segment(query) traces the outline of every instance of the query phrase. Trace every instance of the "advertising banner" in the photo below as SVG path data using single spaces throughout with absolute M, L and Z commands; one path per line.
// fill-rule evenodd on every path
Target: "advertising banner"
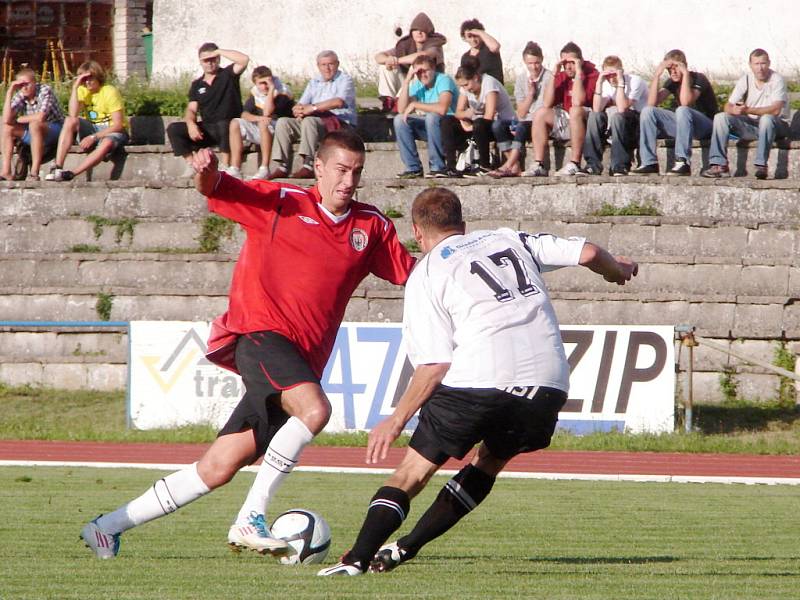
M 674 361 L 673 328 L 664 326 L 561 326 L 562 336 L 571 370 L 569 399 L 560 415 L 558 427 L 578 433 L 597 431 L 666 432 L 674 428 Z M 208 362 L 204 357 L 209 324 L 194 322 L 139 322 L 130 323 L 129 387 L 128 414 L 130 424 L 138 429 L 166 428 L 195 423 L 209 423 L 219 427 L 224 423 L 244 391 L 239 377 Z M 332 404 L 333 412 L 326 431 L 334 432 L 370 429 L 393 410 L 413 371 L 403 351 L 401 326 L 396 323 L 343 323 L 339 330 L 331 357 L 324 371 L 321 383 Z M 415 417 L 407 424 L 410 431 L 417 425 Z

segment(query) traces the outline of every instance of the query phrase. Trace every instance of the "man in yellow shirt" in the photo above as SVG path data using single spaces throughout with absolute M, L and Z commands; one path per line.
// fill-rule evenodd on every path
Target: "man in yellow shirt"
M 128 143 L 128 122 L 125 115 L 123 99 L 119 91 L 112 85 L 105 83 L 106 75 L 104 70 L 96 61 L 87 61 L 80 65 L 77 72 L 78 76 L 73 84 L 69 102 L 69 114 L 66 118 L 59 139 L 55 165 L 45 179 L 51 181 L 68 181 L 98 164 L 118 147 Z M 77 133 L 81 151 L 89 153 L 76 169 L 70 171 L 63 168 L 64 162 L 71 146 L 74 142 Z

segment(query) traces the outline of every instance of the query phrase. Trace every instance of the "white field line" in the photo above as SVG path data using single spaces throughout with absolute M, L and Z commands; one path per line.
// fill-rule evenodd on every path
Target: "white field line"
M 800 485 L 800 478 L 780 477 L 749 477 L 697 475 L 689 476 L 683 475 L 613 474 L 592 474 L 529 472 L 506 471 L 499 474 L 500 478 L 558 480 L 604 481 L 670 483 L 718 483 L 725 484 Z M 174 471 L 184 468 L 187 464 L 157 463 L 131 463 L 75 461 L 17 460 L 0 460 L 0 467 L 80 467 L 103 468 L 129 468 Z M 298 466 L 295 471 L 323 473 L 374 474 L 384 475 L 392 473 L 394 469 L 382 468 L 352 467 Z M 441 475 L 453 475 L 457 471 L 444 469 L 437 472 Z M 250 472 L 257 472 L 258 466 L 248 466 L 240 470 Z

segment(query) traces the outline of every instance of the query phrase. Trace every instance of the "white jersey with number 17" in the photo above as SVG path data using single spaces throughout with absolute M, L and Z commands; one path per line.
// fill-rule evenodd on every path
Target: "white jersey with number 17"
M 406 285 L 403 325 L 406 350 L 412 364 L 452 363 L 442 383 L 450 387 L 487 388 L 518 386 L 548 386 L 568 392 L 569 372 L 557 319 L 542 277 L 542 272 L 579 263 L 584 238 L 562 238 L 549 234 L 528 234 L 505 228 L 484 230 L 448 237 L 431 250 L 415 267 Z

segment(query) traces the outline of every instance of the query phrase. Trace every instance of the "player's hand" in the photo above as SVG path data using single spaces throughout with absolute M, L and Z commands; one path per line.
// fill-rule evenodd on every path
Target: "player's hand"
M 373 464 L 386 459 L 390 446 L 399 436 L 402 431 L 403 424 L 397 423 L 395 419 L 391 416 L 378 423 L 370 432 L 368 438 L 368 443 L 366 455 L 366 464 Z
M 617 273 L 604 275 L 604 279 L 609 282 L 623 285 L 633 277 L 638 274 L 638 263 L 624 256 L 615 257 L 617 263 L 618 269 Z
M 218 170 L 218 160 L 214 152 L 211 149 L 203 148 L 194 153 L 191 162 L 192 167 L 198 174 L 212 174 Z
M 191 140 L 196 141 L 201 141 L 203 138 L 203 134 L 198 125 L 192 122 L 187 123 L 188 134 Z

